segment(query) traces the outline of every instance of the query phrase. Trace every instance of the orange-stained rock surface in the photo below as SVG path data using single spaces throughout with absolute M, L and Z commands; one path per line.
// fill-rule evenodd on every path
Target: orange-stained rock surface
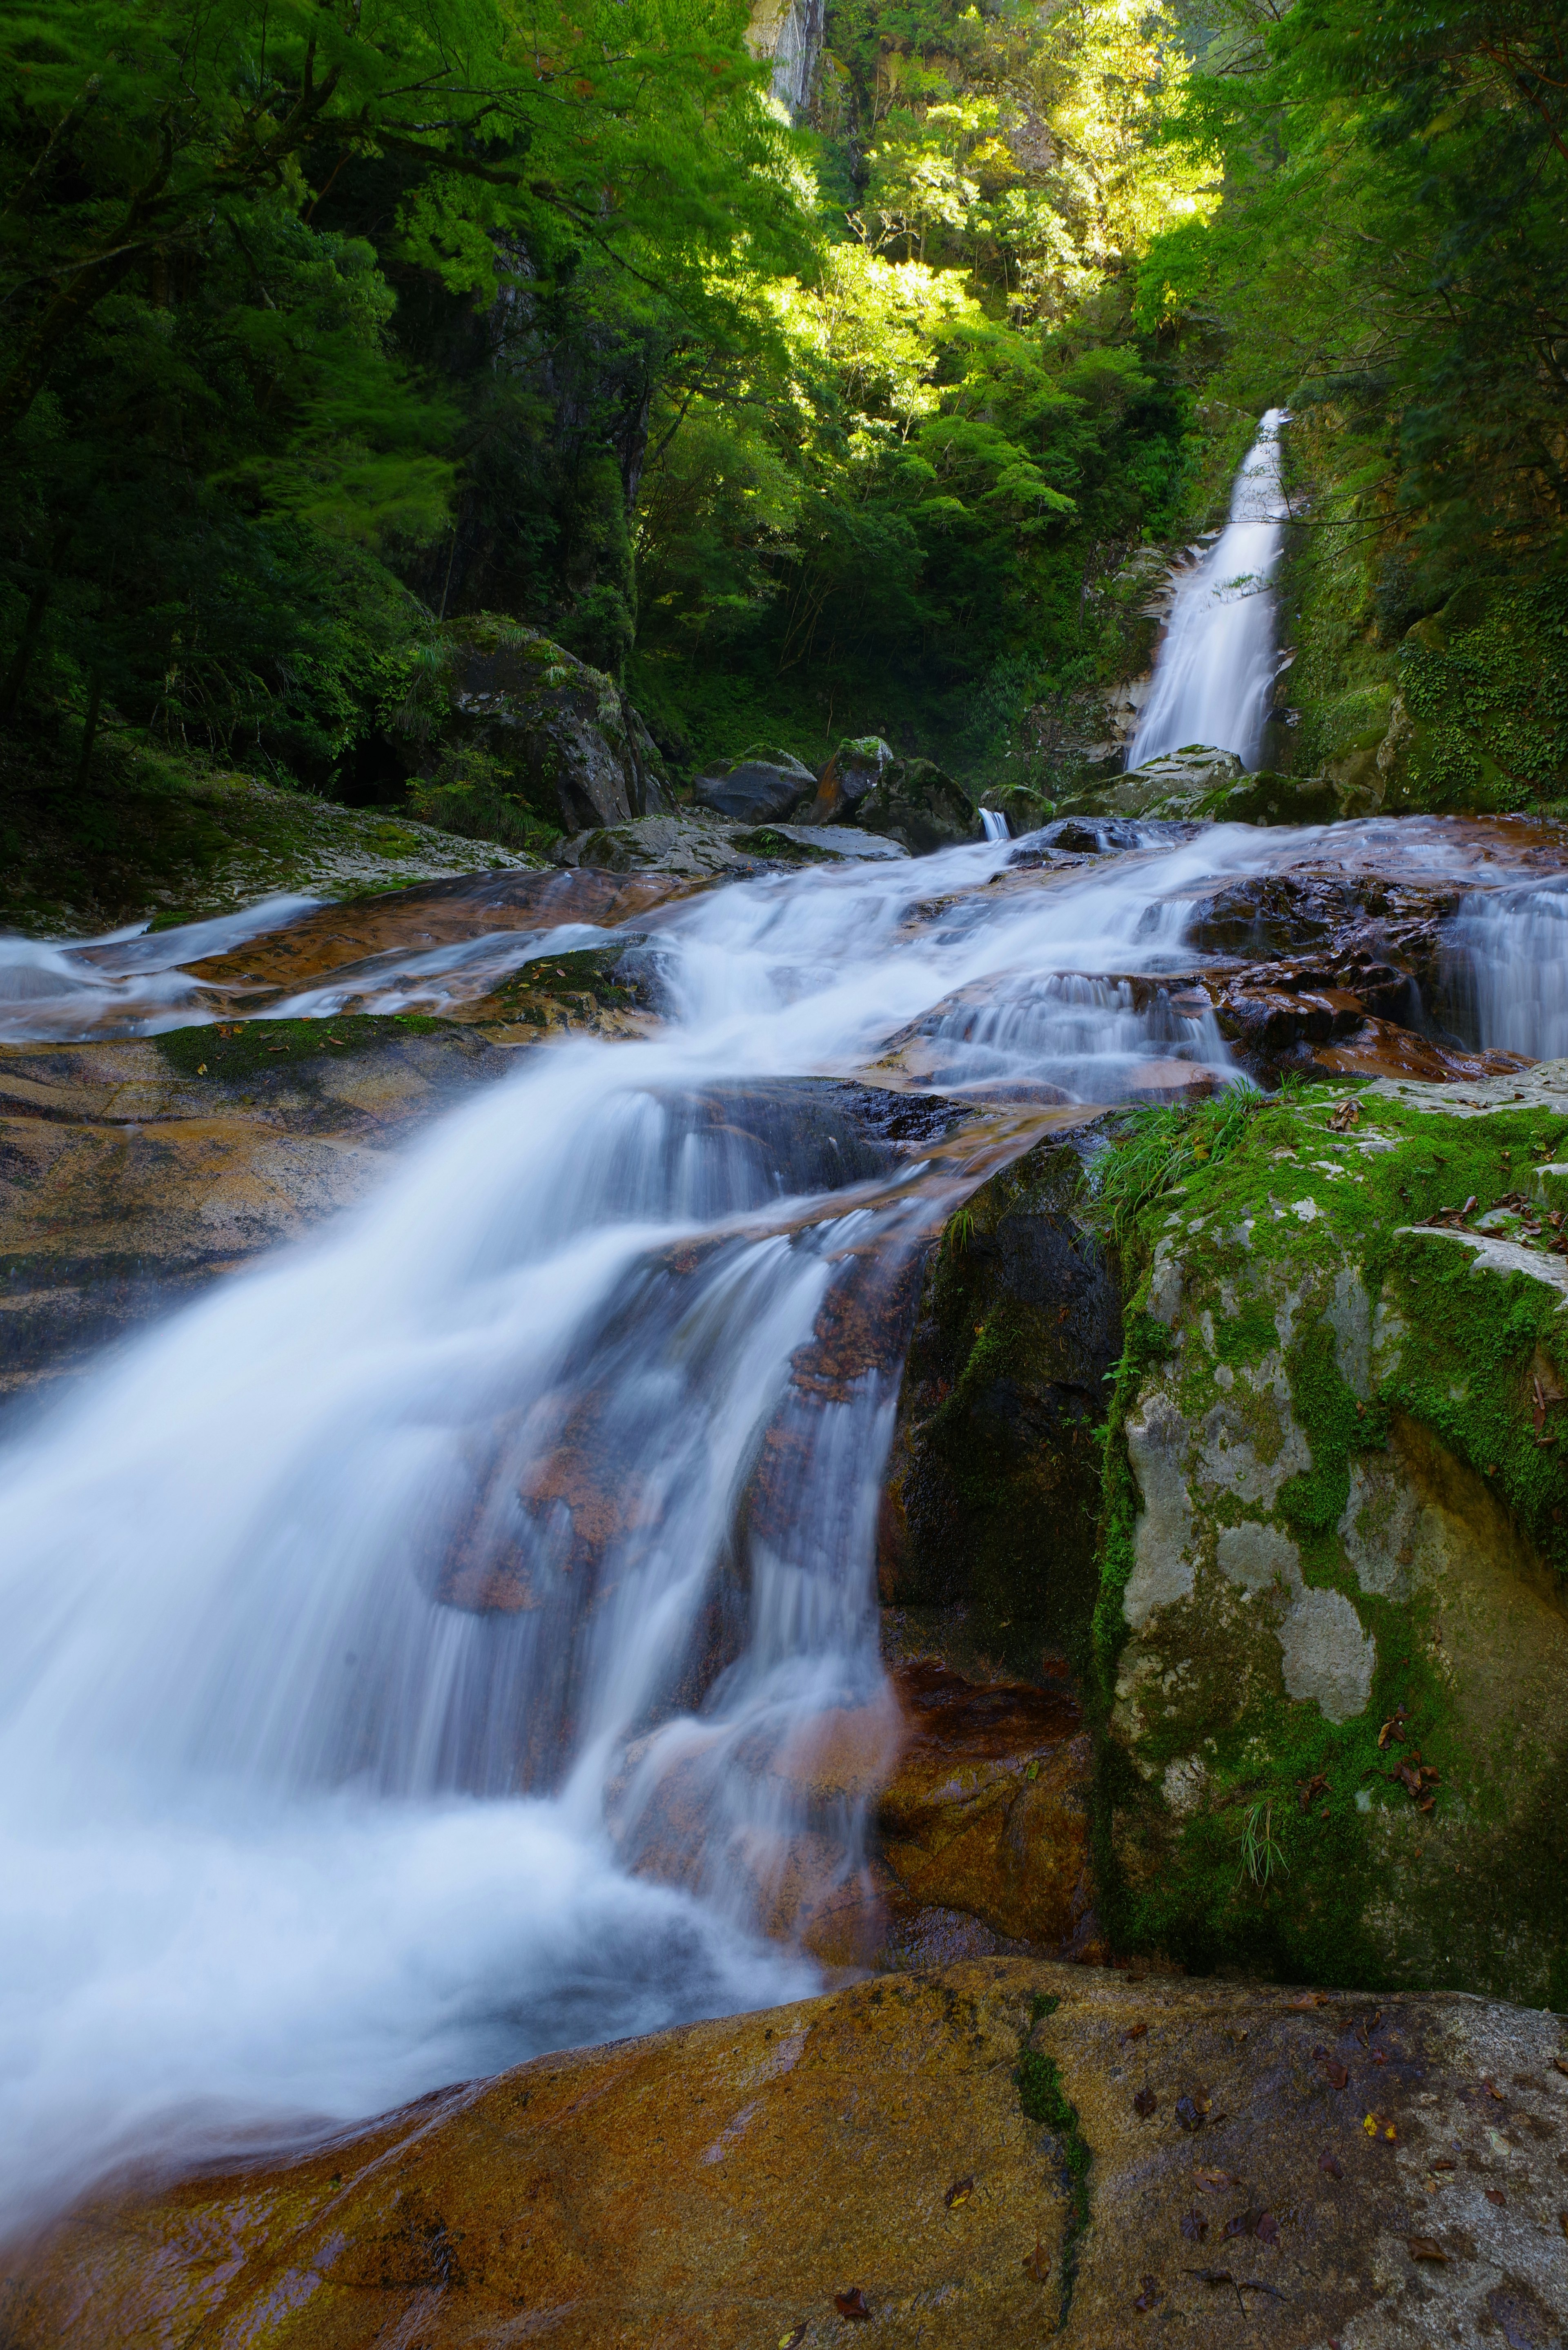
M 691 893 L 690 885 L 659 874 L 614 875 L 586 869 L 577 871 L 513 871 L 429 884 L 355 901 L 327 905 L 255 938 L 234 951 L 184 966 L 217 1006 L 252 1014 L 306 987 L 359 980 L 368 987 L 384 979 L 380 958 L 409 955 L 466 941 L 572 924 L 612 928 Z M 487 982 L 476 966 L 470 985 L 456 982 L 453 997 L 482 997 Z
M 1562 2019 L 1450 1995 L 1383 2000 L 993 1960 L 875 1981 L 784 2008 L 558 2055 L 435 2096 L 297 2157 L 94 2198 L 5 2266 L 0 2334 L 18 2350 L 473 2350 L 545 2341 L 585 2350 L 809 2350 L 864 2339 L 929 2350 L 1005 2350 L 1054 2339 L 1069 2350 L 1193 2342 L 1207 2350 L 1426 2350 L 1450 2343 L 1558 2350 L 1568 2304 L 1568 2079 Z

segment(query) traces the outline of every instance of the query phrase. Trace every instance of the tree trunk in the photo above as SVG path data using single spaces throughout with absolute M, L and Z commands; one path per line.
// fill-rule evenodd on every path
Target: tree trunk
M 80 755 L 76 779 L 76 787 L 79 794 L 88 784 L 91 759 L 99 726 L 102 692 L 102 678 L 100 671 L 92 673 Z

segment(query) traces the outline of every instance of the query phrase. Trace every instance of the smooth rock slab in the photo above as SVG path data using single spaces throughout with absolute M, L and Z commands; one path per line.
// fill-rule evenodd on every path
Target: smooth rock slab
M 1568 2300 L 1568 2074 L 1561 2018 L 1449 1995 L 1374 2000 L 993 1960 L 883 1979 L 781 2009 L 540 2059 L 486 2083 L 452 2088 L 299 2158 L 93 2199 L 7 2265 L 0 2322 L 9 2350 L 118 2350 L 195 2342 L 213 2350 L 358 2350 L 559 2342 L 579 2350 L 754 2350 L 784 2341 L 806 2350 L 857 2338 L 838 2303 L 858 2295 L 867 2339 L 937 2350 L 1002 2350 L 1054 2338 L 1073 2350 L 1180 2341 L 1288 2350 L 1515 2343 L 1560 2350 Z

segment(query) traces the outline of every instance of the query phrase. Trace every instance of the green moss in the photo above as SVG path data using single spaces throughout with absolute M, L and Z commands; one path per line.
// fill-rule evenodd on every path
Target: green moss
M 453 1029 L 455 1024 L 423 1015 L 338 1014 L 331 1018 L 299 1020 L 258 1018 L 236 1023 L 193 1026 L 161 1032 L 151 1040 L 171 1066 L 183 1077 L 203 1076 L 216 1083 L 287 1072 L 312 1059 L 348 1057 L 355 1050 L 376 1049 L 407 1035 L 441 1034 Z
M 1092 2152 L 1083 2134 L 1078 2111 L 1064 2093 L 1055 2058 L 1025 2045 L 1014 2074 L 1022 2109 L 1026 2117 L 1051 2131 L 1058 2146 L 1068 2209 L 1062 2246 L 1062 2292 L 1058 2324 L 1064 2326 L 1073 2300 L 1083 2241 L 1091 2214 Z M 1059 2001 L 1037 1997 L 1032 2005 L 1033 2022 L 1054 2011 Z

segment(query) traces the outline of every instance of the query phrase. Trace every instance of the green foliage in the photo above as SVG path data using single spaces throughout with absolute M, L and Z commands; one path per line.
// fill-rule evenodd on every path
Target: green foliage
M 1069 2207 L 1062 2241 L 1062 2295 L 1058 2324 L 1064 2324 L 1074 2294 L 1083 2240 L 1088 2226 L 1091 2210 L 1092 2151 L 1083 2133 L 1079 2113 L 1064 2090 L 1056 2060 L 1048 2054 L 1024 2046 L 1014 2076 L 1025 2117 L 1050 2130 L 1057 2140 Z M 1034 2022 L 1052 2012 L 1060 2002 L 1037 1998 L 1033 2003 Z
M 1092 1190 L 1117 1243 L 1127 1241 L 1142 1213 L 1202 1166 L 1221 1163 L 1241 1139 L 1250 1122 L 1267 1099 L 1251 1085 L 1240 1084 L 1199 1105 L 1151 1106 L 1128 1112 L 1119 1121 L 1115 1142 L 1096 1165 Z

